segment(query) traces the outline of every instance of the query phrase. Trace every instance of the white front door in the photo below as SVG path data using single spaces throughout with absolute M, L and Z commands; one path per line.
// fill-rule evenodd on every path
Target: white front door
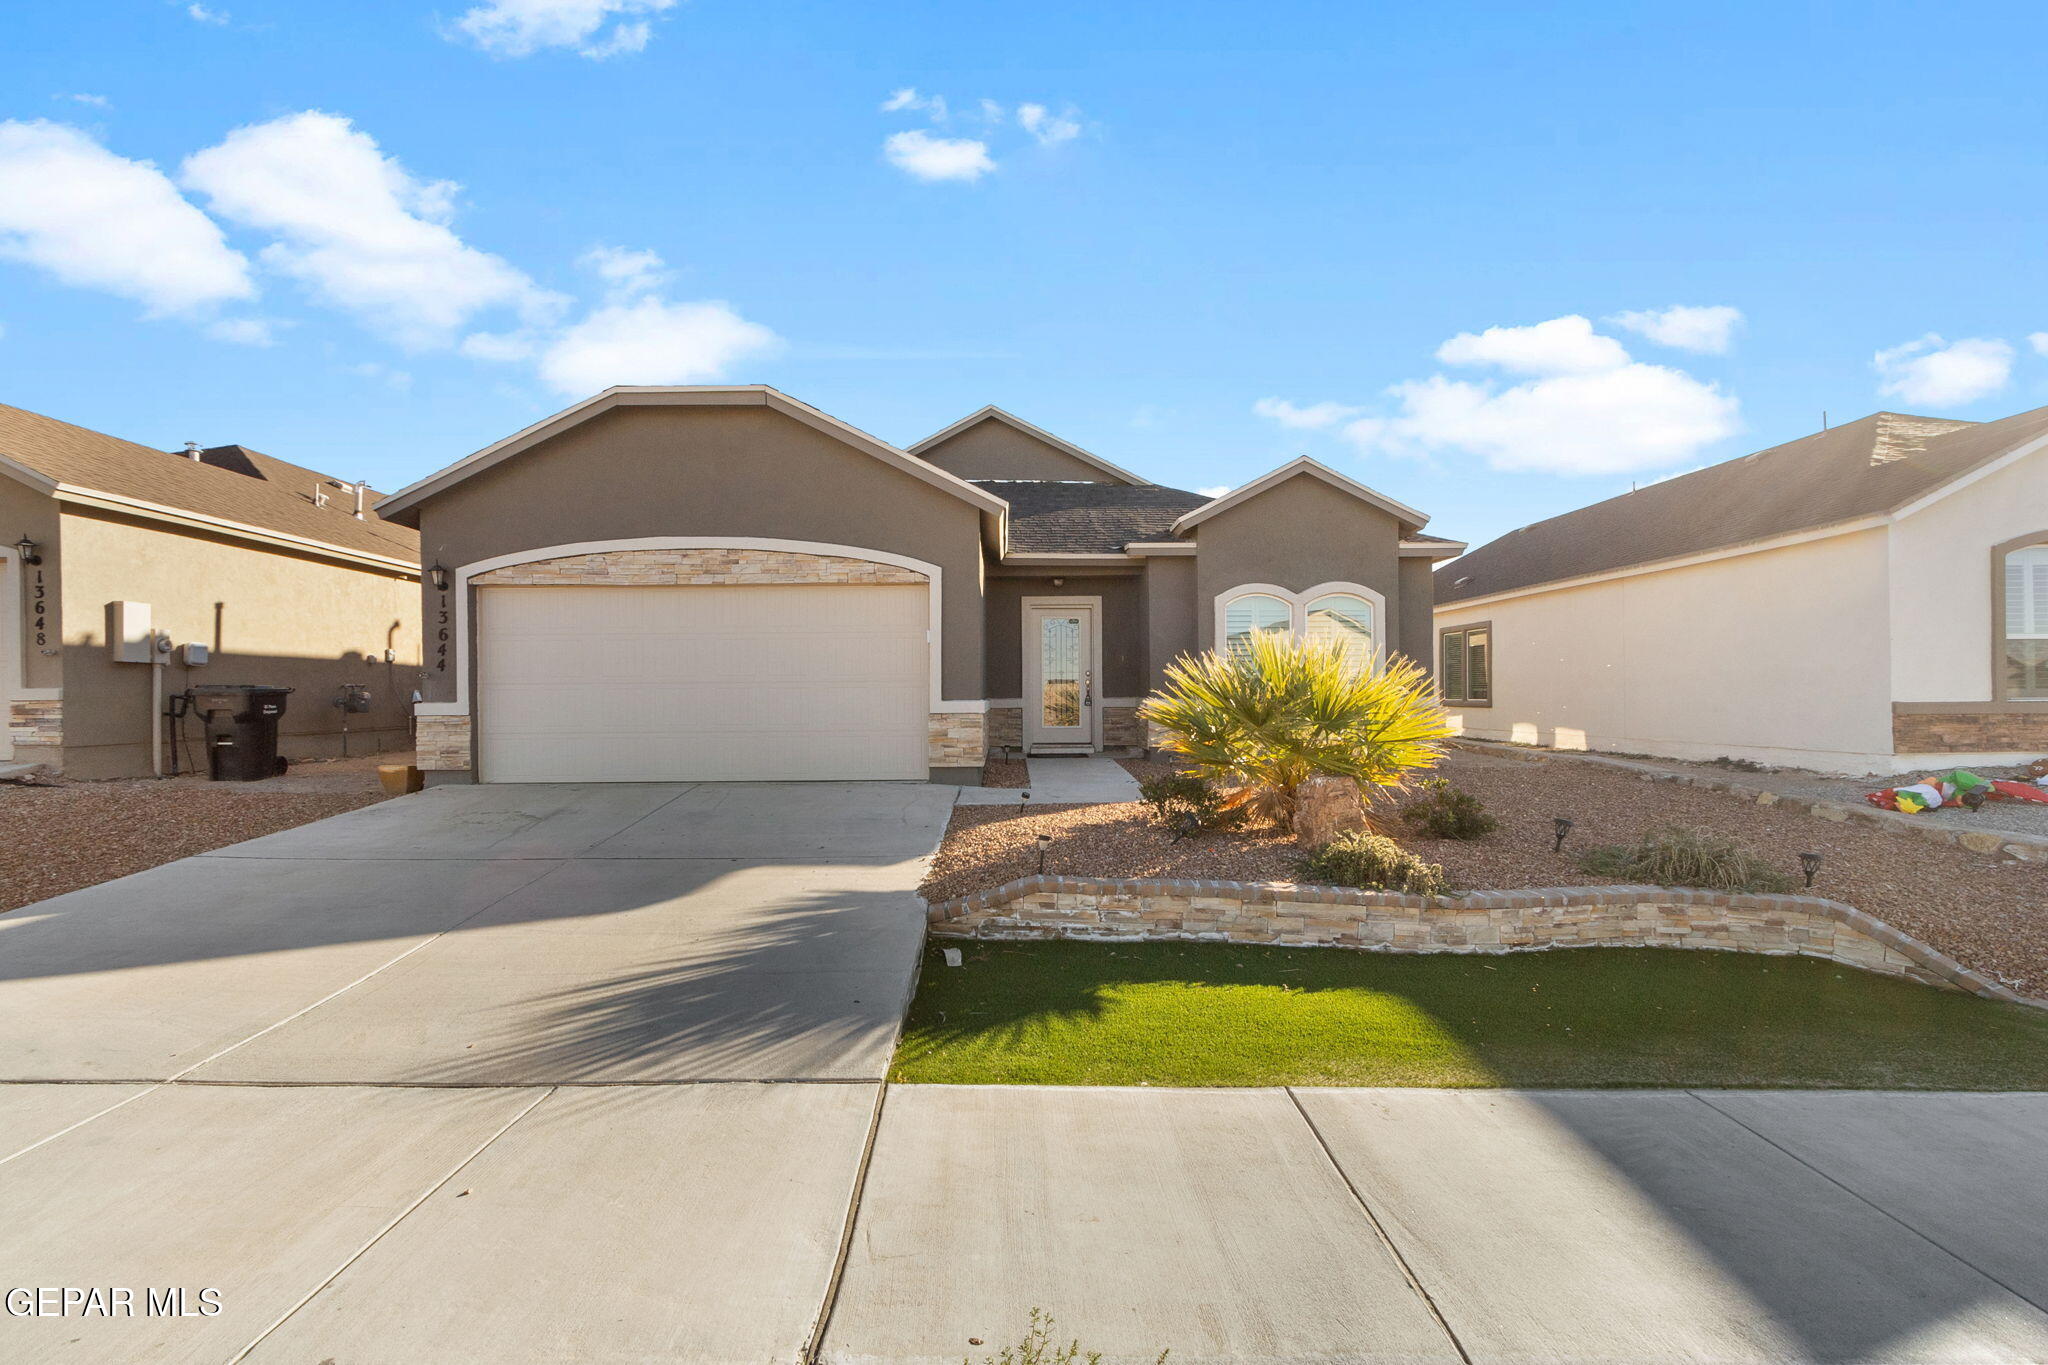
M 1024 605 L 1024 738 L 1028 751 L 1092 750 L 1097 744 L 1100 691 L 1097 676 L 1097 616 L 1100 604 L 1094 599 L 1070 600 L 1027 599 Z
M 478 593 L 479 777 L 488 782 L 924 780 L 929 702 L 929 598 L 923 585 L 706 585 L 700 586 L 493 586 Z

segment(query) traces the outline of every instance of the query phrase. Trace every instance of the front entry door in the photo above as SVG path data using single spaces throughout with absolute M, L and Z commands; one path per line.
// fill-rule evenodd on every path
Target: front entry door
M 1092 751 L 1096 744 L 1100 694 L 1095 654 L 1097 605 L 1093 602 L 1037 602 L 1026 603 L 1024 653 L 1024 738 L 1028 750 L 1039 752 L 1070 750 Z

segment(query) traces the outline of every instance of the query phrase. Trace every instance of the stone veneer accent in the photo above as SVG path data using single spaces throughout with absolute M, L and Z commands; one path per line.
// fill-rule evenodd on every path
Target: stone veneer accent
M 757 549 L 697 548 L 600 552 L 518 564 L 486 572 L 470 580 L 477 585 L 602 585 L 647 586 L 802 584 L 924 584 L 925 574 L 898 566 L 839 556 Z
M 1138 709 L 1134 707 L 1105 707 L 1103 713 L 1103 744 L 1105 748 L 1120 749 L 1138 749 L 1147 745 L 1147 725 L 1139 717 Z
M 423 771 L 464 772 L 471 770 L 471 717 L 467 715 L 418 715 L 416 719 L 416 765 Z
M 1948 711 L 1894 710 L 1892 721 L 1894 752 L 1903 754 L 2048 752 L 2048 704 L 2005 703 L 1994 707 Z
M 6 723 L 10 740 L 16 745 L 57 747 L 62 744 L 62 699 L 12 699 Z
M 1428 897 L 1330 887 L 1186 880 L 1113 881 L 1040 875 L 928 907 L 929 930 L 935 936 L 991 939 L 1196 940 L 1406 952 L 1498 953 L 1578 946 L 1655 946 L 1809 956 L 1981 997 L 2048 1008 L 2048 1001 L 2025 998 L 1861 911 L 1830 900 L 1809 896 L 1735 894 L 1644 886 L 1575 887 Z
M 1022 748 L 1022 709 L 1012 708 L 992 708 L 986 713 L 987 745 L 992 750 L 996 748 Z
M 933 712 L 928 717 L 928 766 L 932 768 L 980 768 L 986 760 L 985 715 L 980 712 Z

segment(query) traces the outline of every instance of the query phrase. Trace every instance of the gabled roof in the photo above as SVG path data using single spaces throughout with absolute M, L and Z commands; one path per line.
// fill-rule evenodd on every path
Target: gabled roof
M 144 518 L 175 521 L 231 534 L 251 531 L 283 543 L 337 549 L 350 555 L 417 567 L 418 533 L 382 520 L 367 509 L 363 519 L 353 516 L 353 499 L 330 476 L 235 445 L 203 451 L 201 460 L 135 443 L 15 407 L 0 404 L 0 471 L 60 500 L 92 504 Z M 329 488 L 332 500 L 325 508 L 314 504 L 315 487 Z
M 967 482 L 767 385 L 726 386 L 614 386 L 531 425 L 394 493 L 377 505 L 386 518 L 407 514 L 422 502 L 449 487 L 513 457 L 566 430 L 616 408 L 634 406 L 766 406 L 795 419 L 877 459 L 976 506 L 989 518 L 999 521 L 1006 510 L 1005 503 Z
M 999 421 L 1130 485 L 1145 485 L 1150 482 L 1106 460 L 996 406 L 990 404 L 908 447 L 908 453 L 918 456 L 976 425 L 986 421 Z
M 1049 481 L 975 480 L 975 485 L 1004 499 L 1010 506 L 1010 552 L 1028 554 L 1090 554 L 1123 552 L 1128 543 L 1167 538 L 1177 517 L 1207 501 L 1201 494 L 1152 484 L 1135 485 Z
M 1905 513 L 1917 503 L 2000 458 L 2048 441 L 2048 407 L 1981 424 L 1885 412 L 1661 482 L 1511 532 L 1437 570 L 1436 601 L 1442 605 L 1836 528 L 1843 531 Z
M 1177 519 L 1171 529 L 1176 534 L 1182 534 L 1202 522 L 1298 475 L 1316 477 L 1331 486 L 1380 508 L 1398 519 L 1404 537 L 1410 537 L 1429 521 L 1428 515 L 1400 503 L 1304 455 L 1210 501 Z

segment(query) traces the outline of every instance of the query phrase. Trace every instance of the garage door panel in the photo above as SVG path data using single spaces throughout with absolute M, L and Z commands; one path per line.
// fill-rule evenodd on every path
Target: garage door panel
M 912 585 L 484 588 L 478 601 L 480 774 L 486 781 L 922 779 L 930 669 L 927 589 Z

